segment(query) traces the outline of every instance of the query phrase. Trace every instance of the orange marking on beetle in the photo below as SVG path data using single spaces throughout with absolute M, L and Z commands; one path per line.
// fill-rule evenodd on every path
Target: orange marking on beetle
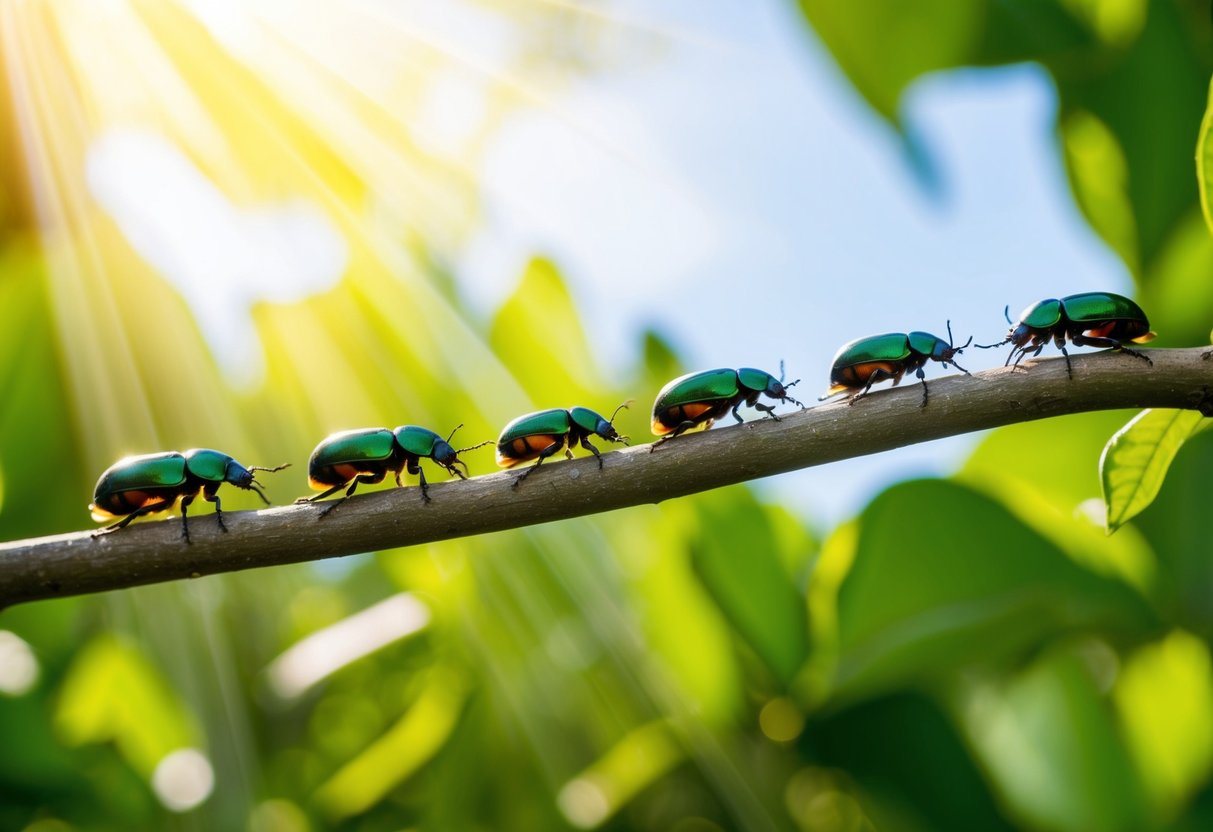
M 1141 344 L 1150 342 L 1156 337 L 1156 333 L 1152 331 L 1149 331 L 1144 334 L 1131 339 L 1131 342 Z
M 351 463 L 341 463 L 331 466 L 332 473 L 342 482 L 348 482 L 363 473 L 367 473 L 366 469 Z
M 897 376 L 901 374 L 893 363 L 881 361 L 882 362 L 870 362 L 858 365 L 850 369 L 854 370 L 855 376 L 860 383 L 866 385 L 874 373 L 878 370 L 882 370 L 891 376 Z
M 1116 328 L 1118 321 L 1113 320 L 1105 323 L 1095 328 L 1084 331 L 1084 335 L 1091 337 L 1107 337 Z
M 541 452 L 553 443 L 563 442 L 563 437 L 550 434 L 537 434 L 528 436 L 515 438 L 506 445 L 507 452 L 503 454 L 500 447 L 497 452 L 496 457 L 497 464 L 501 467 L 512 467 L 517 464 L 537 458 Z

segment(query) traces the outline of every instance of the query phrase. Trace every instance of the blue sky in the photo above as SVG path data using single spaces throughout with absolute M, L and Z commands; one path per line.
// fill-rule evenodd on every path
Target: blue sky
M 652 324 L 673 340 L 692 368 L 751 365 L 776 370 L 780 358 L 801 381 L 801 399 L 812 400 L 824 389 L 831 359 L 839 344 L 869 333 L 923 329 L 943 334 L 947 318 L 960 340 L 994 341 L 1004 335 L 1003 305 L 1015 311 L 1040 298 L 1094 289 L 1128 290 L 1128 273 L 1080 217 L 1067 187 L 1054 134 L 1055 94 L 1046 72 L 1034 65 L 938 74 L 912 87 L 905 103 L 906 121 L 929 160 L 930 176 L 915 171 L 901 139 L 860 100 L 788 1 L 764 0 L 605 4 L 606 15 L 643 24 L 607 23 L 609 47 L 643 53 L 572 83 L 549 104 L 514 114 L 492 140 L 481 175 L 487 223 L 458 264 L 469 295 L 489 309 L 509 291 L 527 257 L 539 251 L 556 258 L 570 280 L 605 366 L 629 366 L 644 327 Z M 774 478 L 759 487 L 820 521 L 834 522 L 854 512 L 887 483 L 909 476 L 950 472 L 978 439 L 962 437 Z M 962 359 L 970 371 L 1001 364 L 1003 352 L 968 351 Z

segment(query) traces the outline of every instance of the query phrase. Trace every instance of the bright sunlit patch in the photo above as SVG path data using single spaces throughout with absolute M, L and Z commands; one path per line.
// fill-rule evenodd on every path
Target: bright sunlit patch
M 206 756 L 196 749 L 186 748 L 172 752 L 160 761 L 152 776 L 152 786 L 158 798 L 165 807 L 176 812 L 185 812 L 199 805 L 210 796 L 214 785 L 214 774 L 212 766 Z
M 259 301 L 290 303 L 334 287 L 345 269 L 349 254 L 344 239 L 319 206 L 301 199 L 247 209 L 233 204 L 178 148 L 158 133 L 140 130 L 114 130 L 93 142 L 88 155 L 87 178 L 92 194 L 119 227 L 133 248 L 180 291 L 197 317 L 201 329 L 217 359 L 234 380 L 251 384 L 264 366 L 250 309 Z
M 289 800 L 273 799 L 261 803 L 251 812 L 248 826 L 249 832 L 309 832 L 311 827 L 307 816 L 299 806 Z
M 429 607 L 411 595 L 402 592 L 302 639 L 271 662 L 266 671 L 270 686 L 278 697 L 285 700 L 296 698 L 320 681 L 341 668 L 393 642 L 423 629 L 430 621 Z
M 13 696 L 19 696 L 29 691 L 37 681 L 39 674 L 39 665 L 31 648 L 23 639 L 9 631 L 0 630 L 0 692 Z
M 563 815 L 572 825 L 585 829 L 597 827 L 625 806 L 646 787 L 659 780 L 683 758 L 684 753 L 664 722 L 653 722 L 630 731 L 595 762 L 563 786 L 558 794 L 557 803 Z
M 569 822 L 575 826 L 585 829 L 596 827 L 610 815 L 610 803 L 600 787 L 588 779 L 577 778 L 568 782 L 560 791 L 557 798 L 559 808 Z

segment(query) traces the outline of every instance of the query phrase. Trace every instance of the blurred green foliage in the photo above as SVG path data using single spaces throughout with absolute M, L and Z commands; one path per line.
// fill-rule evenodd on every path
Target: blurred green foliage
M 824 537 L 743 486 L 597 517 L 358 557 L 14 608 L 0 613 L 0 630 L 17 638 L 0 652 L 0 829 L 194 829 L 303 830 L 644 828 L 649 829 L 1198 829 L 1213 826 L 1213 517 L 1205 506 L 1213 437 L 1200 432 L 1179 453 L 1154 502 L 1106 539 L 1097 457 L 1129 413 L 1069 417 L 994 431 L 953 479 L 900 482 Z M 82 378 L 66 340 L 54 259 L 12 233 L 0 254 L 0 378 L 7 405 L 0 414 L 0 529 L 6 539 L 82 527 L 94 473 L 126 451 L 214 444 L 252 465 L 304 459 L 317 438 L 336 428 L 416 422 L 481 440 L 525 408 L 582 404 L 601 410 L 658 387 L 682 370 L 675 348 L 650 332 L 640 367 L 600 367 L 556 262 L 536 257 L 491 321 L 479 322 L 461 305 L 455 283 L 420 256 L 402 274 L 377 245 L 356 247 L 346 280 L 319 298 L 255 308 L 267 375 L 257 390 L 235 392 L 225 384 L 180 299 L 132 256 L 110 306 L 89 313 L 98 333 L 122 333 L 123 347 L 96 347 L 105 378 Z M 1118 0 L 921 3 L 802 0 L 805 15 L 860 92 L 897 127 L 903 92 L 926 72 L 1036 59 L 1050 71 L 1059 90 L 1058 141 L 1079 206 L 1133 273 L 1156 328 L 1172 344 L 1203 342 L 1213 317 L 1212 256 L 1192 160 L 1212 60 L 1204 4 Z M 171 751 L 199 748 L 214 786 L 194 809 L 171 811 L 207 778 Z M 276 503 L 306 491 L 298 467 L 269 485 Z M 648 435 L 644 399 L 619 417 L 622 433 Z M 404 593 L 425 616 L 366 616 Z M 97 385 L 114 397 L 95 413 L 80 404 Z M 164 314 L 152 325 L 130 311 L 152 305 Z M 325 164 L 320 140 L 298 164 Z M 474 474 L 492 469 L 488 454 L 468 457 Z

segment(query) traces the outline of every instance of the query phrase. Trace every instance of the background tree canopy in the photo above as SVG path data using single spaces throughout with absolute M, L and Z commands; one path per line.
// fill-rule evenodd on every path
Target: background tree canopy
M 0 613 L 0 829 L 624 829 L 1196 829 L 1213 827 L 1213 516 L 1204 509 L 1213 438 L 1197 432 L 1178 453 L 1154 502 L 1106 537 L 1098 460 L 1105 443 L 1134 413 L 1103 413 L 1015 426 L 988 434 L 954 476 L 894 483 L 837 528 L 811 528 L 798 513 L 746 486 L 582 520 L 347 559 L 11 608 Z M 485 316 L 448 262 L 449 251 L 483 220 L 473 171 L 495 128 L 537 96 L 519 77 L 584 77 L 616 70 L 595 47 L 604 24 L 575 3 L 468 6 L 526 34 L 508 55 L 467 55 L 376 3 L 282 9 L 264 3 L 252 19 L 139 0 L 129 4 L 0 4 L 0 530 L 6 540 L 80 528 L 94 476 L 125 452 L 216 445 L 251 465 L 296 461 L 296 479 L 270 485 L 276 503 L 303 493 L 298 464 L 328 430 L 411 421 L 479 441 L 524 410 L 566 402 L 606 409 L 687 370 L 670 338 L 650 331 L 634 368 L 606 367 L 584 330 L 557 257 L 536 251 L 509 298 Z M 787 19 L 809 47 L 818 38 L 929 183 L 933 152 L 901 117 L 906 91 L 929 73 L 1030 61 L 1045 67 L 1057 90 L 1056 139 L 1076 205 L 1130 272 L 1162 346 L 1206 344 L 1213 317 L 1213 237 L 1203 216 L 1209 146 L 1202 128 L 1213 49 L 1208 7 L 1178 0 L 1037 0 L 1033 2 L 804 0 Z M 483 102 L 453 142 L 423 135 L 432 78 L 470 66 L 483 73 Z M 645 401 L 619 418 L 622 433 L 648 435 Z M 487 455 L 468 458 L 474 474 L 491 469 Z M 232 492 L 231 508 L 256 504 Z

